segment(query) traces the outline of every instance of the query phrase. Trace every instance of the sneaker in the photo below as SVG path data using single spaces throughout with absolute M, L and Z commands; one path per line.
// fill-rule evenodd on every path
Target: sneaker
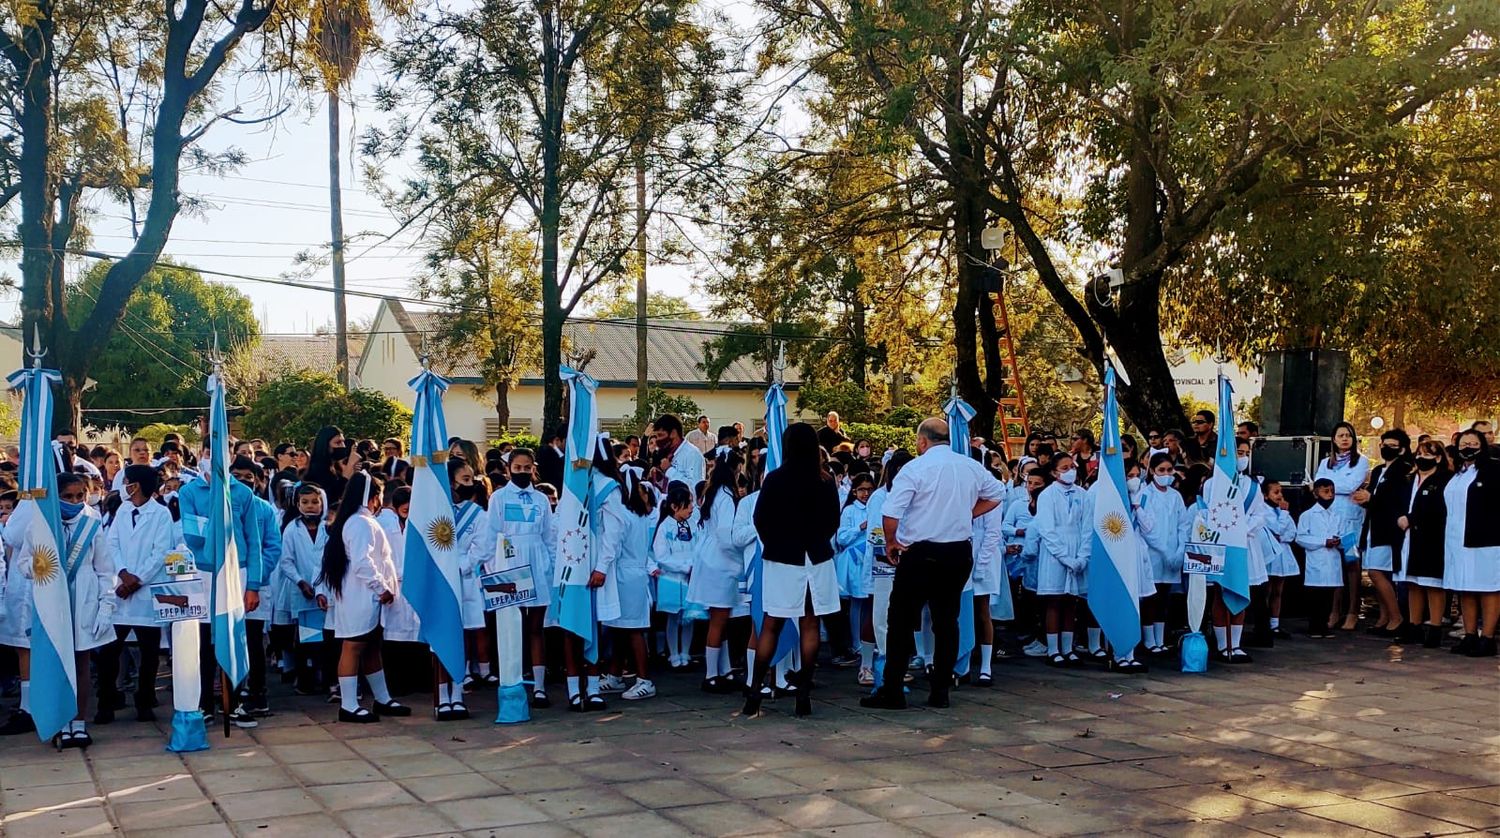
M 863 686 L 873 686 L 875 681 L 873 670 L 869 668 L 861 668 L 858 673 L 857 678 L 858 685 Z
M 652 681 L 645 679 L 637 679 L 635 683 L 621 694 L 622 700 L 640 700 L 652 698 L 658 694 Z
M 244 703 L 243 707 L 246 711 L 255 716 L 265 716 L 270 714 L 270 712 L 266 695 L 250 696 Z
M 1045 644 L 1038 640 L 1033 640 L 1022 649 L 1022 653 L 1027 657 L 1036 658 L 1043 658 L 1048 657 L 1047 648 Z
M 611 674 L 607 674 L 600 677 L 599 684 L 599 691 L 602 693 L 623 693 L 626 689 L 626 685 L 623 679 L 619 676 Z
M 258 727 L 258 723 L 254 717 L 247 709 L 244 705 L 239 705 L 229 716 L 229 721 L 235 726 L 242 729 L 252 729 Z
M 859 655 L 847 652 L 840 655 L 835 655 L 832 659 L 832 665 L 837 668 L 850 668 L 859 664 L 861 659 Z

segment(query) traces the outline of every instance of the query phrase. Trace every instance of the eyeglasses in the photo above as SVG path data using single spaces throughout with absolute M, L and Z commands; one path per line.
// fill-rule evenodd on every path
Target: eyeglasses
M 1196 426 L 1199 425 L 1205 425 L 1209 424 L 1206 420 L 1200 419 L 1194 419 L 1189 423 Z

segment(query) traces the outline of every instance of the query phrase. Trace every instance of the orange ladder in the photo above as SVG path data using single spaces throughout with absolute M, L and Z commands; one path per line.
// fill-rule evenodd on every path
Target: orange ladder
M 1030 431 L 1023 388 L 1019 376 L 1013 339 L 1003 289 L 995 295 L 996 319 L 1002 345 L 1004 368 L 1003 381 L 1010 395 L 1000 399 L 996 416 L 995 441 L 1000 444 L 1007 460 L 1016 459 L 1025 453 L 1025 443 Z

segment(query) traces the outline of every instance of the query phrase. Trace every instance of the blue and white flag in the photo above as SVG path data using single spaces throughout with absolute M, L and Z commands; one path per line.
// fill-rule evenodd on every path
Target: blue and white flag
M 975 643 L 974 594 L 972 585 L 967 585 L 961 594 L 959 620 L 958 655 L 952 671 L 961 678 L 969 673 Z M 969 423 L 976 413 L 975 409 L 955 394 L 944 406 L 943 410 L 947 421 L 951 448 L 961 456 L 971 457 L 971 447 Z
M 29 564 L 33 601 L 30 630 L 31 665 L 29 710 L 41 740 L 46 741 L 64 729 L 77 714 L 77 682 L 72 601 L 68 577 L 62 564 L 60 545 L 64 543 L 56 487 L 56 468 L 49 439 L 53 415 L 52 384 L 61 380 L 57 371 L 41 369 L 38 360 L 34 366 L 13 372 L 7 379 L 11 387 L 22 391 L 24 400 L 21 426 L 20 501 L 11 519 L 27 521 L 22 542 L 12 560 Z
M 460 605 L 460 541 L 453 503 L 449 491 L 447 432 L 442 401 L 449 381 L 426 369 L 407 383 L 416 393 L 410 445 L 411 503 L 404 535 L 405 565 L 402 591 L 419 618 L 419 638 L 428 645 L 452 680 L 461 680 L 466 673 L 464 639 Z
M 774 383 L 767 389 L 764 399 L 766 407 L 765 422 L 767 446 L 763 454 L 763 477 L 781 466 L 783 458 L 782 437 L 788 425 L 786 408 L 787 399 L 781 383 Z M 764 583 L 763 574 L 764 564 L 762 548 L 757 538 L 755 556 L 752 560 L 750 584 L 752 621 L 758 636 L 764 620 Z M 793 620 L 784 622 L 777 646 L 767 666 L 775 666 L 796 648 L 799 641 L 799 629 Z
M 1207 514 L 1199 514 L 1200 526 L 1194 540 L 1212 542 L 1226 546 L 1224 572 L 1208 579 L 1219 584 L 1224 604 L 1233 615 L 1244 611 L 1250 600 L 1248 541 L 1249 520 L 1248 509 L 1251 498 L 1247 493 L 1257 491 L 1250 477 L 1238 475 L 1236 440 L 1231 430 L 1235 427 L 1232 384 L 1221 372 L 1218 377 L 1219 403 L 1219 429 L 1214 459 L 1214 474 L 1207 503 Z
M 217 661 L 232 687 L 238 687 L 248 677 L 249 659 L 245 629 L 244 581 L 231 516 L 230 450 L 223 379 L 216 373 L 209 376 L 207 388 L 211 398 L 210 427 L 211 506 L 209 510 L 209 528 L 206 546 L 209 556 L 209 566 L 213 568 L 212 613 L 212 640 Z
M 1141 640 L 1140 612 L 1138 596 L 1140 563 L 1139 544 L 1131 522 L 1131 511 L 1120 440 L 1121 433 L 1116 391 L 1116 372 L 1111 364 L 1106 366 L 1102 443 L 1098 476 L 1090 491 L 1093 497 L 1093 517 L 1092 554 L 1087 569 L 1089 606 L 1117 657 L 1127 655 Z
M 564 475 L 556 515 L 558 545 L 550 617 L 561 627 L 582 639 L 586 661 L 593 663 L 599 658 L 594 591 L 587 586 L 592 569 L 590 520 L 592 477 L 592 460 L 598 432 L 596 397 L 597 382 L 585 374 L 565 366 L 560 369 L 560 377 L 569 389 L 568 435 L 565 441 Z

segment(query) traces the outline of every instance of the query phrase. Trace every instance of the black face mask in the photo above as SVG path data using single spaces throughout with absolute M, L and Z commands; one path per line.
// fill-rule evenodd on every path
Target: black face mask
M 1400 449 L 1385 447 L 1381 447 L 1379 450 L 1382 460 L 1387 461 L 1393 460 L 1400 455 Z
M 1438 463 L 1437 458 L 1425 457 L 1418 457 L 1415 461 L 1417 468 L 1423 471 L 1435 469 Z
M 1480 453 L 1480 449 L 1476 448 L 1463 448 L 1458 450 L 1458 457 L 1467 461 L 1472 461 L 1476 459 Z
M 329 458 L 331 462 L 340 463 L 346 461 L 350 453 L 350 449 L 346 447 L 329 448 Z
M 1329 508 L 1333 502 L 1333 498 L 1318 498 L 1317 501 L 1318 504 L 1325 509 Z
M 511 474 L 509 481 L 521 489 L 527 489 L 531 484 L 532 474 L 523 472 L 517 472 Z
M 472 483 L 468 485 L 456 485 L 454 489 L 454 495 L 461 500 L 471 500 L 475 493 L 475 487 Z
M 301 514 L 301 519 L 305 524 L 312 525 L 322 521 L 322 514 Z

